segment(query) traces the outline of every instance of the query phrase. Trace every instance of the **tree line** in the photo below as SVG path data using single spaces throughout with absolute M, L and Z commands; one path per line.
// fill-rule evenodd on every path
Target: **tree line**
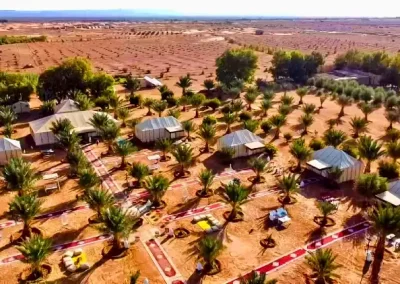
M 4 35 L 6 36 L 0 36 L 0 45 L 12 44 L 21 43 L 26 43 L 41 42 L 45 42 L 47 39 L 47 37 L 43 35 L 41 36 L 27 37 L 29 36 L 10 36 Z

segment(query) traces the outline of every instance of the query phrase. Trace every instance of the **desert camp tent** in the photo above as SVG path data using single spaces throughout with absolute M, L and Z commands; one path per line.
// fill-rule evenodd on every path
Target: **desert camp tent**
M 74 128 L 73 131 L 86 137 L 97 136 L 97 133 L 95 129 L 89 122 L 93 115 L 97 113 L 96 111 L 76 111 L 72 112 L 58 113 L 33 121 L 29 123 L 30 128 L 30 132 L 35 142 L 36 146 L 51 144 L 53 144 L 57 142 L 55 135 L 51 132 L 52 122 L 62 119 L 69 119 Z M 112 117 L 113 116 L 108 115 L 109 119 L 119 124 L 119 122 Z
M 397 181 L 390 182 L 388 188 L 389 186 L 389 190 L 382 193 L 376 195 L 377 198 L 381 200 L 394 206 L 400 206 L 400 180 L 395 180 Z
M 262 138 L 259 137 L 248 130 L 240 130 L 226 135 L 222 137 L 218 140 L 217 147 L 218 150 L 222 150 L 224 148 L 231 148 L 235 150 L 234 158 L 238 157 L 249 156 L 254 154 L 261 153 L 265 151 L 265 146 Z
M 136 125 L 135 130 L 135 134 L 138 139 L 143 142 L 151 142 L 161 138 L 165 138 L 176 139 L 184 136 L 185 134 L 181 124 L 177 119 L 171 116 L 166 117 L 161 117 L 149 119 L 142 122 Z
M 141 82 L 141 87 L 146 88 L 154 88 L 159 87 L 163 85 L 163 83 L 158 80 L 154 78 L 148 77 L 150 76 L 146 76 L 140 80 Z
M 30 111 L 30 107 L 29 102 L 23 101 L 19 101 L 15 103 L 12 106 L 13 111 L 17 114 L 24 113 L 29 113 Z
M 7 138 L 1 138 L 0 141 L 0 165 L 4 165 L 8 163 L 12 158 L 21 157 L 22 153 L 21 146 L 19 141 Z
M 357 179 L 357 177 L 363 173 L 364 169 L 364 164 L 360 161 L 354 158 L 343 151 L 335 148 L 331 146 L 325 148 L 317 151 L 313 153 L 312 160 L 308 161 L 307 164 L 308 169 L 317 173 L 324 177 L 328 177 L 329 170 L 333 168 L 340 168 L 343 172 L 341 176 L 338 181 L 340 183 Z
M 65 99 L 67 100 L 62 100 L 59 104 L 54 107 L 54 113 L 62 113 L 73 112 L 80 111 L 76 102 L 70 99 Z

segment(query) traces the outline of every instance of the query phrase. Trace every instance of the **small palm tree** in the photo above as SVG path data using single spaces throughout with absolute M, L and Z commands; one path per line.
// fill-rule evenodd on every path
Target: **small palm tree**
M 120 133 L 120 127 L 116 124 L 113 122 L 111 121 L 101 129 L 101 133 L 100 134 L 105 143 L 107 144 L 108 148 L 108 153 L 112 153 L 113 151 L 113 146 L 117 138 L 119 137 Z
M 212 92 L 210 91 L 215 88 L 215 84 L 214 80 L 210 79 L 206 79 L 205 81 L 204 79 L 203 85 L 204 87 L 207 91 L 208 93 Z
M 161 158 L 162 161 L 166 161 L 167 159 L 167 153 L 169 153 L 171 151 L 173 144 L 172 140 L 168 138 L 163 138 L 156 140 L 155 145 L 155 146 L 158 150 L 162 151 L 163 155 Z
M 215 178 L 215 174 L 213 174 L 212 170 L 208 169 L 203 169 L 198 176 L 199 179 L 202 186 L 203 186 L 201 192 L 200 190 L 200 195 L 202 196 L 206 196 L 209 192 L 209 190 Z
M 253 270 L 249 276 L 245 276 L 240 279 L 240 284 L 276 284 L 279 282 L 275 279 L 267 280 L 267 274 L 265 273 L 259 273 Z
M 178 105 L 182 106 L 182 111 L 185 112 L 186 110 L 186 105 L 190 104 L 189 103 L 189 97 L 185 96 L 181 96 L 183 97 L 179 98 L 178 103 Z
M 22 196 L 24 192 L 32 189 L 37 181 L 41 178 L 41 175 L 37 173 L 31 168 L 31 163 L 27 162 L 21 158 L 12 158 L 4 167 L 2 172 L 2 176 L 3 176 L 7 184 L 7 189 L 14 191 L 18 191 L 18 195 Z
M 56 136 L 57 139 L 59 144 L 63 147 L 65 151 L 69 152 L 74 150 L 74 149 L 78 148 L 79 144 L 81 141 L 81 139 L 76 132 L 71 132 L 61 131 L 63 132 L 59 132 Z
M 386 146 L 386 150 L 387 156 L 388 156 L 393 159 L 393 162 L 396 163 L 399 158 L 400 160 L 400 142 L 398 141 L 392 141 L 394 142 L 389 142 Z
M 97 220 L 100 221 L 102 212 L 104 209 L 109 207 L 114 204 L 115 200 L 113 194 L 107 190 L 103 189 L 93 189 L 93 188 L 85 191 L 85 193 L 83 197 L 84 201 L 89 204 L 89 206 L 92 210 L 96 212 L 97 216 Z
M 307 93 L 308 92 L 307 88 L 303 87 L 305 88 L 300 88 L 296 90 L 296 92 L 300 99 L 299 100 L 299 105 L 303 104 L 303 98 Z
M 138 284 L 138 280 L 140 276 L 140 270 L 137 271 L 133 274 L 130 276 L 129 280 L 129 284 Z
M 54 135 L 58 135 L 59 133 L 64 132 L 70 133 L 73 128 L 73 126 L 71 122 L 68 118 L 63 118 L 55 120 L 51 123 L 50 130 Z
M 235 122 L 237 121 L 237 115 L 234 113 L 229 112 L 224 114 L 222 119 L 223 121 L 227 126 L 227 134 L 231 133 L 231 125 Z
M 17 120 L 17 116 L 16 114 L 11 107 L 7 106 L 6 107 L 2 106 L 0 110 L 0 123 L 4 125 L 9 124 L 11 124 Z
M 152 105 L 152 109 L 156 112 L 158 113 L 159 117 L 161 117 L 163 112 L 167 109 L 167 105 L 168 106 L 166 101 L 162 100 L 158 101 L 154 101 L 154 103 Z
M 44 101 L 42 105 L 40 107 L 40 112 L 42 116 L 48 116 L 54 114 L 54 110 L 55 104 L 56 106 L 55 100 L 51 100 L 53 101 Z
M 314 118 L 312 114 L 303 114 L 299 119 L 299 120 L 303 127 L 304 128 L 303 133 L 303 134 L 307 134 L 308 132 L 308 127 L 309 127 L 313 124 L 314 120 Z
M 264 99 L 263 101 L 262 99 L 261 105 L 261 109 L 263 112 L 263 116 L 266 117 L 267 117 L 268 113 L 267 113 L 270 108 L 271 110 L 272 106 L 272 101 L 270 100 Z
M 128 169 L 130 175 L 137 180 L 137 187 L 140 187 L 144 178 L 145 178 L 151 174 L 151 171 L 149 167 L 145 164 L 138 162 L 136 162 L 132 164 L 132 166 Z
M 245 120 L 243 123 L 243 128 L 250 131 L 250 132 L 255 133 L 259 127 L 260 124 L 259 121 L 255 120 Z
M 115 206 L 112 206 L 102 211 L 101 218 L 102 222 L 100 227 L 99 225 L 99 230 L 106 233 L 113 235 L 112 249 L 111 249 L 110 253 L 120 254 L 121 251 L 124 250 L 122 243 L 123 239 L 128 237 L 130 232 L 131 232 L 133 227 L 134 221 L 127 211 Z
M 179 169 L 179 173 L 180 177 L 185 175 L 185 169 L 192 165 L 193 163 L 193 149 L 188 145 L 184 144 L 180 144 L 172 150 L 172 154 L 175 158 L 179 165 L 180 171 Z
M 233 112 L 236 114 L 241 111 L 242 111 L 244 107 L 243 105 L 243 101 L 240 99 L 236 99 L 231 102 L 231 107 Z
M 23 261 L 29 263 L 31 266 L 31 276 L 30 278 L 35 280 L 43 277 L 43 274 L 41 270 L 41 266 L 50 254 L 52 250 L 52 241 L 49 239 L 45 239 L 39 235 L 35 235 L 23 242 L 17 248 L 22 255 L 24 256 Z
M 322 228 L 323 227 L 328 223 L 328 216 L 333 215 L 336 210 L 337 210 L 337 206 L 334 204 L 330 202 L 323 201 L 317 203 L 317 207 L 319 210 L 322 216 L 322 219 L 320 224 Z
M 388 190 L 388 183 L 386 178 L 382 177 L 381 177 L 377 174 L 373 173 L 375 174 L 364 174 L 360 176 L 357 180 L 355 184 L 355 188 L 358 193 L 364 198 L 367 204 L 368 204 L 374 199 L 377 194 L 384 192 Z
M 352 104 L 352 100 L 351 97 L 347 97 L 346 95 L 340 95 L 337 100 L 337 102 L 341 108 L 340 113 L 339 111 L 338 117 L 341 117 L 345 115 L 344 110 L 346 106 L 350 106 Z
M 379 142 L 374 140 L 369 136 L 363 136 L 359 138 L 358 143 L 358 150 L 360 158 L 367 160 L 366 169 L 365 167 L 365 172 L 368 173 L 370 172 L 371 164 L 374 160 L 375 161 L 384 155 L 385 155 L 385 151 L 382 148 L 382 144 L 378 143 Z
M 399 122 L 400 118 L 400 114 L 399 111 L 395 110 L 390 110 L 385 112 L 385 116 L 389 123 L 389 126 L 386 128 L 389 130 L 393 128 L 393 123 L 398 122 Z
M 131 76 L 127 76 L 125 83 L 123 85 L 130 93 L 132 95 L 141 88 L 141 84 L 140 80 Z
M 135 135 L 135 131 L 136 125 L 140 123 L 140 118 L 135 118 L 130 120 L 126 122 L 127 126 L 131 129 L 130 130 L 134 131 L 130 134 L 134 137 Z
M 189 120 L 182 122 L 182 127 L 187 134 L 187 140 L 190 141 L 192 140 L 190 133 L 195 131 L 196 129 L 196 125 L 193 121 Z
M 252 105 L 256 100 L 259 95 L 259 93 L 255 91 L 250 91 L 250 92 L 248 91 L 244 96 L 244 100 L 245 100 L 248 106 L 247 109 L 249 110 L 253 109 L 251 107 Z
M 324 134 L 323 139 L 326 145 L 330 145 L 336 148 L 341 144 L 347 139 L 347 137 L 346 133 L 340 130 L 332 129 L 328 129 Z
M 92 109 L 95 105 L 94 102 L 86 95 L 81 93 L 77 95 L 75 99 L 76 102 L 80 111 L 84 111 Z
M 339 278 L 339 274 L 333 272 L 342 266 L 335 263 L 336 257 L 333 253 L 331 249 L 321 250 L 323 249 L 319 249 L 315 252 L 310 252 L 310 255 L 306 256 L 306 263 L 311 269 L 313 273 L 312 273 L 311 277 L 316 279 L 314 283 L 320 284 L 333 283 L 333 280 Z
M 323 105 L 327 98 L 327 95 L 324 95 L 324 94 L 320 96 L 320 107 L 318 108 L 322 109 L 323 107 Z
M 286 204 L 291 202 L 291 196 L 293 193 L 297 193 L 299 190 L 298 179 L 299 179 L 297 175 L 293 174 L 287 174 L 289 175 L 285 175 L 279 180 L 279 184 L 278 184 L 284 195 L 284 198 L 281 200 Z
M 84 189 L 85 191 L 92 188 L 93 188 L 100 184 L 100 180 L 93 168 L 91 167 L 83 169 L 80 173 L 79 182 L 80 187 Z
M 338 167 L 333 167 L 327 171 L 327 176 L 330 182 L 332 187 L 337 188 L 338 184 L 339 181 L 344 171 Z
M 292 106 L 294 101 L 294 98 L 291 96 L 285 93 L 281 98 L 280 100 L 282 105 L 287 105 Z
M 310 158 L 313 152 L 311 148 L 308 147 L 304 139 L 295 139 L 290 147 L 290 154 L 292 154 L 294 158 L 296 158 L 298 162 L 297 164 L 296 171 L 300 171 L 301 169 L 301 164 L 306 161 Z
M 155 101 L 154 99 L 149 98 L 145 98 L 143 101 L 143 106 L 147 108 L 148 109 L 148 113 L 147 111 L 146 116 L 151 116 L 152 114 L 151 110 Z
M 160 207 L 162 204 L 162 198 L 165 194 L 169 187 L 170 183 L 170 181 L 165 177 L 161 175 L 155 175 L 153 176 L 147 177 L 144 181 L 144 188 L 148 191 L 151 196 L 151 200 L 154 207 Z
M 113 109 L 114 114 L 114 118 L 117 118 L 119 108 L 120 108 L 123 103 L 122 99 L 120 98 L 116 95 L 112 95 L 109 100 L 109 104 Z
M 260 157 L 256 157 L 258 158 L 251 158 L 248 163 L 252 169 L 256 174 L 254 181 L 256 183 L 261 181 L 261 174 L 267 170 L 268 165 L 268 161 Z
M 107 125 L 109 124 L 110 118 L 106 113 L 95 113 L 89 120 L 89 124 L 91 125 L 99 132 Z
M 38 199 L 36 195 L 30 194 L 26 194 L 21 196 L 15 196 L 13 200 L 9 204 L 9 212 L 12 217 L 16 220 L 22 220 L 23 224 L 23 228 L 21 238 L 24 239 L 32 237 L 31 225 L 32 221 L 33 221 L 35 216 L 39 214 L 41 210 L 41 206 L 43 202 Z
M 368 120 L 368 115 L 372 113 L 372 112 L 376 110 L 376 109 L 372 104 L 364 102 L 363 102 L 359 104 L 359 107 L 363 114 L 364 114 L 364 118 L 367 122 Z
M 202 105 L 206 99 L 206 97 L 202 94 L 199 93 L 194 95 L 190 98 L 190 104 L 194 107 L 196 112 L 195 114 L 195 118 L 198 118 L 199 116 L 199 109 Z
M 314 113 L 316 109 L 316 105 L 311 103 L 309 104 L 307 104 L 307 103 L 303 105 L 302 110 L 304 114 L 314 114 Z
M 181 112 L 180 110 L 176 108 L 177 109 L 169 109 L 167 113 L 167 116 L 171 116 L 177 119 L 179 119 L 180 115 L 181 117 Z
M 215 125 L 207 124 L 202 124 L 199 129 L 198 133 L 201 138 L 205 141 L 205 145 L 204 152 L 207 153 L 209 152 L 209 144 L 212 144 L 214 140 L 216 133 L 216 127 Z
M 374 255 L 374 260 L 372 265 L 371 278 L 371 283 L 379 283 L 379 275 L 381 267 L 383 262 L 385 250 L 385 244 L 387 235 L 391 234 L 395 234 L 400 232 L 400 208 L 398 207 L 386 206 L 388 207 L 379 207 L 377 208 L 369 214 L 369 219 L 375 232 L 378 236 L 378 239 Z
M 89 165 L 87 160 L 83 153 L 80 149 L 74 149 L 73 151 L 69 151 L 67 154 L 66 158 L 67 160 L 70 165 L 70 171 L 69 176 L 74 177 L 79 174 L 82 170 L 87 168 Z
M 201 239 L 198 246 L 199 256 L 199 257 L 203 259 L 204 263 L 204 267 L 206 271 L 210 271 L 214 269 L 217 269 L 217 264 L 216 262 L 217 258 L 223 249 L 223 245 L 221 240 L 215 237 L 209 236 L 205 236 L 205 237 Z
M 278 109 L 278 113 L 281 115 L 287 116 L 288 115 L 293 111 L 293 107 L 292 105 L 282 104 L 281 104 Z
M 3 135 L 7 138 L 11 138 L 14 131 L 13 125 L 11 124 L 5 124 L 3 132 Z
M 267 100 L 271 100 L 271 101 L 275 98 L 276 94 L 275 95 L 274 91 L 267 89 L 266 88 L 263 92 L 263 99 Z
M 274 139 L 278 139 L 279 137 L 281 127 L 283 127 L 286 123 L 286 116 L 282 115 L 275 115 L 270 118 L 271 125 L 272 124 L 275 128 L 276 129 L 275 132 Z
M 193 83 L 191 77 L 188 75 L 186 76 L 179 77 L 179 80 L 175 85 L 181 88 L 182 88 L 182 96 L 185 96 L 186 94 L 186 90 L 191 87 Z
M 121 141 L 116 143 L 114 148 L 117 155 L 121 157 L 121 163 L 120 168 L 125 168 L 126 166 L 126 157 L 127 157 L 134 152 L 138 151 L 137 150 L 137 146 L 136 148 L 131 142 L 127 141 Z
M 368 123 L 366 119 L 365 121 L 365 118 L 357 117 L 352 117 L 349 123 L 353 129 L 353 137 L 358 139 L 359 133 L 364 132 L 365 132 L 369 129 L 367 127 Z
M 126 122 L 129 117 L 130 113 L 128 108 L 121 108 L 117 110 L 117 115 L 118 117 L 122 122 L 121 126 L 124 127 L 126 127 Z
M 237 219 L 238 212 L 242 212 L 240 205 L 247 199 L 249 192 L 243 185 L 233 182 L 228 184 L 225 188 L 225 193 L 227 202 L 231 205 L 232 209 L 227 219 L 228 221 L 232 221 Z

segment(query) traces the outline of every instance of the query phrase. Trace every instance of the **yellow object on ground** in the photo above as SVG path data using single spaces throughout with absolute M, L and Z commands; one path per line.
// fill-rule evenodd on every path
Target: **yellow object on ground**
M 204 230 L 210 229 L 211 227 L 208 221 L 209 220 L 201 220 L 203 221 L 199 221 L 197 224 Z
M 76 267 L 78 268 L 82 265 L 81 264 L 87 263 L 87 257 L 85 253 L 83 251 L 80 255 L 72 257 L 72 259 Z

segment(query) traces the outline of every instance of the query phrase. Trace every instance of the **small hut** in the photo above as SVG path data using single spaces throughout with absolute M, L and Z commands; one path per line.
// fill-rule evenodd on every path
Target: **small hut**
M 135 135 L 140 141 L 145 142 L 152 142 L 157 140 L 163 138 L 177 139 L 185 136 L 185 134 L 181 124 L 177 119 L 171 116 L 166 117 L 161 117 L 149 119 L 142 122 L 136 125 L 135 130 Z
M 239 157 L 249 156 L 261 153 L 265 151 L 265 145 L 263 139 L 248 130 L 244 129 L 245 130 L 240 130 L 226 135 L 222 137 L 218 140 L 217 146 L 218 150 L 222 150 L 224 148 L 231 148 L 235 150 L 234 158 Z

